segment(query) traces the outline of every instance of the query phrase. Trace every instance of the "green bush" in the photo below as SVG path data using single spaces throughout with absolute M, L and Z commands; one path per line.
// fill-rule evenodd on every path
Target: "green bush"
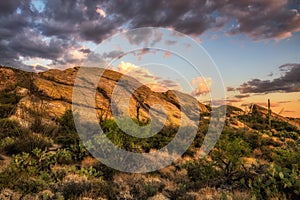
M 0 102 L 0 118 L 4 118 L 9 117 L 12 113 L 12 112 L 15 107 L 15 105 L 9 104 L 1 104 Z
M 5 187 L 21 191 L 26 194 L 27 193 L 35 193 L 45 189 L 47 183 L 51 178 L 51 167 L 55 162 L 54 155 L 48 152 L 39 149 L 35 149 L 30 153 L 24 153 L 18 154 L 12 157 L 12 160 L 10 164 L 0 175 L 0 189 Z
M 113 176 L 115 175 L 117 171 L 116 170 L 105 165 L 100 162 L 98 162 L 94 167 L 99 174 L 100 175 L 105 179 L 103 180 L 111 181 L 113 180 Z
M 66 182 L 61 185 L 61 191 L 65 199 L 72 199 L 80 197 L 80 195 L 91 192 L 92 187 L 92 183 L 90 182 L 77 182 L 71 181 L 73 182 Z
M 74 162 L 72 158 L 72 152 L 67 149 L 58 149 L 55 155 L 56 156 L 56 160 L 58 164 L 72 164 Z
M 199 161 L 191 161 L 187 163 L 183 166 L 187 171 L 187 174 L 190 180 L 189 187 L 194 190 L 197 191 L 199 188 L 204 187 L 215 187 L 217 183 L 218 175 L 219 177 L 219 172 L 213 165 L 213 163 L 208 161 L 204 159 L 200 159 Z
M 240 174 L 239 173 L 243 165 L 243 162 L 242 157 L 249 155 L 250 151 L 249 145 L 243 140 L 239 138 L 231 139 L 225 135 L 225 137 L 220 138 L 220 139 L 213 150 L 211 151 L 210 155 L 212 159 L 213 165 L 219 169 L 226 183 L 230 183 L 235 180 L 239 178 Z
M 76 134 L 76 127 L 74 121 L 72 110 L 67 110 L 64 114 L 58 121 L 60 125 L 60 132 L 64 132 L 69 133 L 69 132 L 73 133 L 75 132 Z
M 26 129 L 21 127 L 19 123 L 16 121 L 5 118 L 4 119 L 0 119 L 0 139 L 2 139 L 6 137 L 17 137 L 29 135 L 30 131 Z
M 30 130 L 36 133 L 40 133 L 47 136 L 56 136 L 58 131 L 57 127 L 54 125 L 48 124 L 44 122 L 43 121 L 41 116 L 37 115 L 35 115 L 32 124 L 30 126 Z
M 300 169 L 300 163 L 299 165 L 300 155 L 300 143 L 294 143 L 294 144 L 284 147 L 278 147 L 273 151 L 273 155 L 272 158 L 277 165 L 291 169 L 294 167 L 295 168 L 298 170 Z
M 253 178 L 248 181 L 248 186 L 252 192 L 254 197 L 258 199 L 269 199 L 277 197 L 283 196 L 288 199 L 297 199 L 300 194 L 300 182 L 299 177 L 300 175 L 299 170 L 294 169 L 282 168 L 277 165 L 272 164 L 264 168 L 260 168 L 258 173 Z
M 5 92 L 0 92 L 0 104 L 15 104 L 13 105 L 17 104 L 20 99 L 19 98 L 16 94 L 15 92 L 11 92 L 3 91 Z
M 110 140 L 117 146 L 121 148 L 129 151 L 138 152 L 148 152 L 151 148 L 155 149 L 159 149 L 167 145 L 173 138 L 176 134 L 178 130 L 178 127 L 170 126 L 166 126 L 158 133 L 152 137 L 148 138 L 140 138 L 134 137 L 125 133 L 124 131 L 120 129 L 116 122 L 113 120 L 107 120 L 101 123 L 101 127 L 103 131 Z M 121 122 L 125 128 L 130 129 L 130 127 L 128 121 L 132 119 L 125 119 L 125 120 Z
M 10 137 L 5 137 L 7 138 L 3 138 L 0 142 L 0 152 L 3 152 L 8 146 L 12 145 L 15 141 L 14 139 Z
M 88 177 L 101 177 L 103 176 L 103 172 L 99 171 L 97 171 L 97 169 L 91 166 L 87 168 L 81 168 L 75 172 L 80 175 L 84 175 Z
M 8 155 L 18 154 L 24 152 L 29 153 L 33 151 L 35 148 L 44 150 L 52 146 L 53 145 L 53 141 L 36 134 L 31 134 L 29 135 L 28 135 L 16 138 L 12 144 L 6 146 L 4 149 Z
M 89 151 L 88 151 L 82 143 L 81 141 L 79 144 L 75 144 L 70 146 L 68 149 L 71 153 L 72 155 L 72 159 L 75 161 L 81 161 L 86 157 L 90 155 Z

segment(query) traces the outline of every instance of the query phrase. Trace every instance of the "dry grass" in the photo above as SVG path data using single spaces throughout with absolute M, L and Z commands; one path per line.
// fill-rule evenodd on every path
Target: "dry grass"
M 100 162 L 96 159 L 92 157 L 88 156 L 89 157 L 84 158 L 81 163 L 81 165 L 83 168 L 94 167 Z
M 222 199 L 226 198 L 228 200 L 247 200 L 251 199 L 251 194 L 247 192 L 241 191 L 235 191 L 231 192 L 219 190 L 215 188 L 211 188 L 207 187 L 208 188 L 203 188 L 198 191 L 195 195 L 197 200 L 209 200 Z

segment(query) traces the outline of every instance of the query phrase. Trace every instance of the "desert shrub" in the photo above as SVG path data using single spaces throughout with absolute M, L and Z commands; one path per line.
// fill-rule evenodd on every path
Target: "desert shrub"
M 96 171 L 98 170 L 93 167 L 92 166 L 85 168 L 83 167 L 76 171 L 76 174 L 80 175 L 84 175 L 88 177 L 101 177 L 103 174 L 104 173 L 100 171 Z
M 155 194 L 163 189 L 164 185 L 157 183 L 151 183 L 139 182 L 133 186 L 131 192 L 132 195 L 134 199 L 146 199 L 155 195 Z
M 22 179 L 18 179 L 17 182 L 15 182 L 13 187 L 11 187 L 15 190 L 22 191 L 23 194 L 36 193 L 37 193 L 44 190 L 47 186 L 46 182 L 43 181 L 39 179 L 33 178 L 20 178 Z
M 74 149 L 79 149 L 81 148 L 80 143 L 80 138 L 76 131 L 76 128 L 74 122 L 73 115 L 71 110 L 67 110 L 63 116 L 59 119 L 58 118 L 59 128 L 58 132 L 60 134 L 55 137 L 55 141 L 60 144 L 61 144 L 63 148 L 69 149 L 71 151 L 70 149 L 72 149 L 76 151 L 78 151 Z
M 272 120 L 271 124 L 272 128 L 276 129 L 278 131 L 283 131 L 294 132 L 292 131 L 296 132 L 298 131 L 296 127 L 284 121 L 274 120 Z
M 262 154 L 261 155 L 261 159 L 263 159 L 270 162 L 273 161 L 272 155 L 273 151 L 272 150 L 269 146 L 265 145 L 264 145 L 260 147 L 260 150 Z
M 100 176 L 102 176 L 104 180 L 111 181 L 113 180 L 113 177 L 117 172 L 118 171 L 105 165 L 99 162 L 99 163 L 96 164 L 93 168 L 98 172 Z
M 283 132 L 282 135 L 284 138 L 290 138 L 294 140 L 297 140 L 299 136 L 299 134 L 297 132 L 293 131 L 289 131 L 287 132 Z
M 74 121 L 72 110 L 67 110 L 64 114 L 59 120 L 58 118 L 58 121 L 60 125 L 60 131 L 63 132 L 69 133 L 70 132 L 74 133 L 75 132 L 76 134 L 76 127 Z
M 86 149 L 84 145 L 81 142 L 77 144 L 72 144 L 69 146 L 64 148 L 58 149 L 58 151 L 56 153 L 57 162 L 60 164 L 70 164 L 75 163 L 81 161 L 86 157 L 90 155 L 89 151 Z
M 69 164 L 73 163 L 72 154 L 72 152 L 67 149 L 58 149 L 55 155 L 56 156 L 56 160 L 58 164 Z
M 5 152 L 9 155 L 16 154 L 23 152 L 25 152 L 30 153 L 34 148 L 44 149 L 49 147 L 52 146 L 53 141 L 52 140 L 37 134 L 33 134 L 27 129 L 21 127 L 18 122 L 12 120 L 6 119 L 0 119 L 0 136 L 2 147 L 2 151 L 7 151 Z
M 67 174 L 67 170 L 63 168 L 59 169 L 53 169 L 51 174 L 52 178 L 54 181 L 55 182 L 60 182 L 65 178 Z
M 50 153 L 39 149 L 35 149 L 30 153 L 24 153 L 18 154 L 12 157 L 12 161 L 6 170 L 0 174 L 0 189 L 5 187 L 21 191 L 24 193 L 35 193 L 45 189 L 46 185 L 45 181 L 49 182 L 51 175 L 51 167 L 55 162 L 54 156 Z
M 210 162 L 206 161 L 208 160 L 202 159 L 198 161 L 191 161 L 187 163 L 183 166 L 187 171 L 188 178 L 192 181 L 189 183 L 189 187 L 194 190 L 197 190 L 202 187 L 211 186 L 215 186 L 216 182 L 217 177 L 218 179 L 219 173 L 214 167 L 212 162 Z
M 0 152 L 2 152 L 9 146 L 11 145 L 16 141 L 12 138 L 10 137 L 7 137 L 3 138 L 0 142 Z
M 152 137 L 146 138 L 139 138 L 131 136 L 127 134 L 122 130 L 120 129 L 114 120 L 107 120 L 101 123 L 101 127 L 103 131 L 110 140 L 117 146 L 126 150 L 140 152 L 141 150 L 148 153 L 151 148 L 155 149 L 159 149 L 167 145 L 173 138 L 176 134 L 178 130 L 178 127 L 172 126 L 166 126 L 158 133 Z M 130 129 L 129 123 L 127 123 L 129 119 L 125 119 L 125 120 L 121 122 L 127 129 Z
M 262 144 L 262 140 L 261 136 L 257 133 L 254 133 L 248 132 L 243 135 L 243 139 L 248 143 L 252 150 L 253 150 L 260 147 Z
M 25 136 L 29 134 L 30 133 L 29 130 L 26 129 L 21 127 L 19 123 L 16 121 L 5 118 L 4 119 L 0 119 L 0 139 L 2 139 L 6 137 L 16 137 Z
M 243 166 L 243 162 L 242 157 L 248 156 L 250 152 L 250 148 L 248 144 L 243 140 L 240 138 L 230 139 L 228 136 L 224 135 L 224 137 L 220 138 L 216 145 L 209 155 L 211 156 L 213 164 L 213 166 L 217 168 L 221 174 L 220 181 L 224 180 L 224 183 L 230 184 L 235 181 L 240 179 L 244 175 Z
M 37 115 L 35 115 L 33 121 L 30 126 L 30 130 L 36 133 L 40 133 L 47 136 L 53 136 L 57 135 L 58 130 L 56 126 L 48 123 L 43 122 L 43 120 L 41 116 Z
M 15 105 L 9 104 L 1 104 L 0 102 L 0 118 L 4 118 L 9 117 L 12 113 L 12 112 L 15 107 Z
M 17 93 L 11 92 L 0 92 L 0 103 L 5 104 L 15 104 L 17 103 L 19 99 L 16 94 Z
M 92 198 L 92 199 L 96 199 L 97 198 L 102 197 L 106 199 L 117 199 L 116 195 L 117 191 L 117 190 L 114 184 L 109 182 L 103 181 L 99 179 L 98 179 L 91 181 L 92 186 L 92 190 L 90 191 L 88 196 Z
M 71 146 L 71 145 L 78 144 L 80 141 L 80 139 L 77 133 L 73 133 L 67 132 L 69 133 L 61 132 L 61 134 L 56 137 L 55 140 L 58 143 L 62 145 L 62 147 L 67 148 Z
M 72 182 L 68 182 L 62 183 L 61 187 L 61 191 L 65 199 L 73 199 L 80 196 L 81 195 L 85 193 L 91 192 L 92 186 L 91 182 L 83 181 L 85 182 L 78 182 L 70 181 Z
M 294 168 L 298 170 L 300 169 L 299 161 L 300 159 L 300 142 L 296 143 L 283 147 L 278 147 L 274 149 L 272 158 L 276 164 L 282 167 L 285 167 L 290 169 Z
M 299 170 L 294 169 L 282 168 L 277 165 L 272 164 L 259 169 L 257 174 L 253 176 L 253 178 L 247 181 L 247 185 L 251 190 L 254 197 L 258 199 L 267 199 L 276 198 L 282 196 L 288 199 L 297 199 L 300 194 L 300 182 L 299 177 L 300 175 Z
M 68 149 L 70 151 L 72 155 L 72 159 L 75 161 L 81 161 L 86 157 L 90 155 L 89 151 L 88 151 L 82 143 L 81 141 L 79 144 L 75 144 L 71 145 Z
M 11 168 L 17 170 L 15 171 L 28 172 L 37 173 L 43 171 L 51 171 L 51 165 L 55 164 L 55 159 L 54 155 L 49 152 L 39 149 L 35 149 L 29 154 L 30 153 L 25 153 L 19 154 L 13 157 L 13 160 Z
M 53 142 L 52 140 L 46 138 L 36 134 L 28 134 L 30 135 L 23 136 L 16 138 L 12 144 L 6 146 L 4 149 L 6 152 L 6 153 L 10 155 L 17 154 L 24 152 L 29 153 L 33 151 L 35 149 L 46 149 L 52 146 Z

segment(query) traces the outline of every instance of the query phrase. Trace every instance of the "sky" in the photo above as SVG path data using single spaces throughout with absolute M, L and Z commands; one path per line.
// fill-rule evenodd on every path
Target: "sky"
M 128 0 L 104 0 L 100 1 L 86 0 L 75 0 L 71 1 L 57 0 L 14 0 L 12 1 L 0 1 L 0 65 L 10 66 L 28 71 L 43 71 L 54 68 L 63 69 L 93 62 L 99 65 L 104 61 L 111 62 L 111 68 L 124 73 L 128 73 L 155 90 L 162 91 L 169 89 L 181 90 L 195 96 L 202 102 L 208 102 L 214 87 L 221 84 L 215 70 L 205 73 L 209 65 L 215 67 L 223 81 L 226 96 L 222 99 L 214 98 L 215 101 L 241 107 L 254 103 L 265 106 L 268 98 L 271 99 L 272 110 L 285 116 L 300 117 L 300 0 L 228 0 L 224 1 L 202 0 L 142 0 L 138 1 Z M 145 27 L 165 28 L 154 31 L 147 29 L 127 34 L 130 30 Z M 202 73 L 196 72 L 186 58 L 193 61 L 196 66 Z M 202 51 L 195 46 L 195 42 L 202 46 Z M 128 53 L 129 47 L 138 49 Z M 217 93 L 223 93 L 217 89 Z

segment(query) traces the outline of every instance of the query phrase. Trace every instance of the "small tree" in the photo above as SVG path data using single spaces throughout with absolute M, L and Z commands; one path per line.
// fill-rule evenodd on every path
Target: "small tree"
M 225 179 L 226 183 L 231 183 L 231 182 L 239 179 L 240 178 L 240 171 L 243 167 L 243 162 L 242 157 L 246 156 L 250 153 L 250 149 L 248 144 L 243 140 L 240 138 L 230 139 L 229 137 L 225 137 L 221 139 L 220 139 L 210 155 L 212 159 L 213 165 L 219 169 L 221 174 Z

